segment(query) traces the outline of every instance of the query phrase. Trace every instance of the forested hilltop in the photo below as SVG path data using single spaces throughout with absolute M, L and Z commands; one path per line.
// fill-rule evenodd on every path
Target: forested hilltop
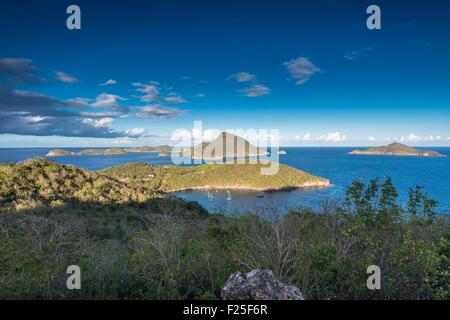
M 122 178 L 117 175 L 92 172 L 39 159 L 22 163 L 0 166 L 0 298 L 41 299 L 216 299 L 227 278 L 236 271 L 246 272 L 255 268 L 272 270 L 279 279 L 299 287 L 306 299 L 450 299 L 450 223 L 448 217 L 437 215 L 435 203 L 420 186 L 410 189 L 408 204 L 401 206 L 391 180 L 356 181 L 348 187 L 345 198 L 324 204 L 321 210 L 298 208 L 282 216 L 274 205 L 256 209 L 253 213 L 237 213 L 233 215 L 211 214 L 195 202 L 188 202 L 169 196 L 157 188 L 153 190 L 139 179 L 139 169 L 135 178 Z M 366 268 L 374 263 L 382 270 L 382 290 L 370 291 L 366 288 Z M 74 264 L 80 266 L 82 273 L 82 290 L 66 289 L 66 267 Z

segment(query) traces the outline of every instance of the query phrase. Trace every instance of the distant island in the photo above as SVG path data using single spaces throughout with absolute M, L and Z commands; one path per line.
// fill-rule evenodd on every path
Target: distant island
M 193 148 L 185 148 L 181 151 L 183 156 L 189 156 L 194 159 L 213 160 L 220 160 L 228 158 L 243 158 L 267 155 L 268 152 L 253 145 L 242 137 L 226 132 L 222 132 L 216 139 L 210 142 L 203 142 Z M 233 146 L 233 148 L 228 148 L 229 146 Z
M 85 149 L 78 152 L 71 151 L 59 149 L 50 150 L 47 154 L 48 157 L 71 156 L 81 156 L 86 155 L 90 156 L 111 155 L 117 155 L 131 153 L 159 153 L 160 156 L 169 156 L 171 149 L 171 147 L 167 145 L 152 147 L 148 146 L 140 147 L 118 148 L 98 149 L 94 148 L 90 149 Z
M 436 151 L 426 150 L 419 150 L 403 144 L 395 142 L 389 145 L 366 149 L 367 150 L 354 150 L 348 153 L 355 155 L 378 155 L 399 156 L 412 156 L 435 157 L 439 157 L 446 156 Z
M 329 180 L 311 175 L 307 173 L 289 166 L 280 164 L 279 170 L 276 174 L 266 176 L 260 174 L 261 167 L 270 165 L 270 161 L 261 161 L 257 164 L 233 164 L 229 163 L 221 164 L 206 164 L 195 166 L 176 166 L 172 165 L 164 166 L 154 166 L 143 163 L 133 163 L 116 166 L 102 170 L 98 173 L 114 178 L 125 183 L 133 183 L 151 190 L 158 190 L 164 192 L 173 192 L 185 190 L 210 190 L 229 189 L 231 190 L 242 189 L 261 191 L 268 191 L 285 190 L 303 188 L 318 188 L 331 187 Z

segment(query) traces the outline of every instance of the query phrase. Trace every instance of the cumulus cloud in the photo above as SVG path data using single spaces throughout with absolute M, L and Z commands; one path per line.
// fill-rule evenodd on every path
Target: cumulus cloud
M 318 141 L 319 140 L 329 142 L 341 142 L 346 140 L 347 139 L 346 135 L 340 132 L 330 132 L 332 133 L 327 133 L 326 135 L 319 137 Z
M 6 133 L 24 135 L 49 136 L 62 136 L 81 137 L 104 138 L 114 138 L 123 136 L 123 134 L 113 131 L 109 126 L 96 126 L 89 123 L 85 123 L 82 119 L 69 117 L 40 117 L 24 115 L 6 115 L 3 116 L 4 121 L 0 122 L 0 133 Z
M 421 137 L 416 135 L 417 134 L 411 133 L 410 134 L 405 137 L 405 136 L 400 137 L 398 140 L 403 141 L 409 141 L 414 142 L 421 141 L 422 139 Z
M 169 96 L 164 98 L 163 101 L 170 104 L 177 104 L 184 103 L 186 102 L 184 98 L 180 96 L 176 95 L 171 95 Z
M 245 96 L 250 97 L 257 97 L 266 95 L 270 94 L 271 90 L 267 87 L 263 85 L 257 84 L 241 90 L 238 91 Z
M 321 70 L 313 64 L 310 60 L 305 57 L 297 57 L 299 58 L 292 59 L 283 63 L 283 64 L 294 79 L 297 85 L 301 85 L 306 83 L 310 78 L 312 76 L 317 73 L 321 71 Z
M 160 92 L 159 89 L 155 83 L 144 84 L 139 82 L 132 83 L 134 84 L 132 85 L 138 88 L 136 90 L 142 93 L 144 93 L 144 95 L 140 97 L 141 101 L 149 102 L 153 102 L 159 100 L 160 96 Z
M 313 139 L 312 135 L 308 132 L 303 135 L 296 135 L 294 138 L 294 140 L 299 141 L 312 141 Z
M 55 74 L 54 72 L 55 78 L 64 83 L 73 84 L 79 81 L 78 80 L 78 79 L 64 72 L 60 71 L 56 71 Z
M 102 118 L 98 120 L 87 118 L 82 121 L 83 123 L 91 125 L 97 128 L 105 127 L 106 128 L 110 128 L 114 120 L 111 118 Z
M 256 75 L 252 74 L 248 72 L 240 72 L 238 73 L 237 73 L 228 77 L 228 79 L 233 79 L 237 81 L 238 82 L 246 82 L 251 81 L 256 79 Z
M 411 133 L 405 136 L 402 136 L 398 138 L 394 138 L 393 140 L 404 142 L 438 142 L 446 139 L 439 135 L 433 136 L 434 135 L 424 136 L 420 136 L 414 133 Z
M 102 93 L 96 97 L 95 102 L 89 105 L 95 108 L 116 108 L 119 106 L 118 103 L 119 100 L 126 100 L 126 99 L 117 95 L 110 94 L 106 93 Z
M 125 131 L 125 136 L 132 138 L 138 138 L 143 136 L 146 135 L 147 131 L 147 129 L 143 128 L 134 128 Z
M 117 81 L 112 79 L 110 79 L 104 82 L 99 84 L 99 86 L 106 86 L 113 85 L 117 84 Z
M 104 138 L 137 137 L 146 133 L 143 128 L 136 128 L 123 131 L 114 130 L 112 126 L 115 118 L 156 119 L 166 119 L 184 114 L 182 110 L 155 104 L 143 106 L 120 106 L 119 102 L 127 100 L 120 96 L 107 93 L 103 93 L 92 99 L 78 97 L 71 99 L 65 100 L 31 91 L 15 89 L 16 85 L 24 81 L 35 81 L 39 79 L 35 74 L 36 69 L 30 60 L 19 58 L 0 58 L 0 79 L 6 79 L 6 82 L 0 84 L 0 134 L 11 134 L 45 136 L 58 136 Z M 172 102 L 179 102 L 181 97 L 175 94 L 171 94 L 166 98 L 172 98 Z M 74 82 L 74 80 L 63 78 L 64 81 Z M 58 75 L 75 79 L 65 74 Z M 159 85 L 156 83 L 148 83 L 152 85 Z
M 373 142 L 377 139 L 374 138 L 376 137 L 370 136 L 368 137 L 368 141 Z
M 146 84 L 138 82 L 135 82 L 131 85 L 135 86 L 137 91 L 143 93 L 143 95 L 139 97 L 141 101 L 146 102 L 155 102 L 173 104 L 178 104 L 186 102 L 183 97 L 171 91 L 167 96 L 161 95 L 161 88 L 159 82 L 152 81 Z M 173 88 L 168 88 L 171 89 Z
M 184 114 L 184 111 L 177 108 L 163 106 L 161 105 L 147 105 L 142 107 L 133 107 L 137 112 L 126 115 L 123 117 L 128 117 L 144 119 L 167 119 Z

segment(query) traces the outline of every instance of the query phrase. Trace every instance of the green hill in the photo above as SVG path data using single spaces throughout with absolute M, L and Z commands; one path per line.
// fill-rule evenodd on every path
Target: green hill
M 280 164 L 279 171 L 274 175 L 261 175 L 261 169 L 269 166 L 268 162 L 257 164 L 207 164 L 196 166 L 154 166 L 143 163 L 137 163 L 121 165 L 106 169 L 101 171 L 101 173 L 120 179 L 129 183 L 135 183 L 166 192 L 195 189 L 239 189 L 264 190 L 278 190 L 298 188 L 329 187 L 331 183 L 326 179 L 313 176 L 307 173 L 285 165 Z
M 119 180 L 87 170 L 68 165 L 63 165 L 44 159 L 35 159 L 19 163 L 11 164 L 0 164 L 0 211 L 28 209 L 41 206 L 56 206 L 65 204 L 72 201 L 83 202 L 95 202 L 101 204 L 114 204 L 132 202 L 143 202 L 156 197 L 163 197 L 162 193 L 130 184 Z
M 193 148 L 185 148 L 184 155 L 188 155 L 195 159 L 214 160 L 221 160 L 224 158 L 232 158 L 253 157 L 267 154 L 267 152 L 253 145 L 245 139 L 239 136 L 226 132 L 222 132 L 215 140 L 208 142 L 203 142 Z

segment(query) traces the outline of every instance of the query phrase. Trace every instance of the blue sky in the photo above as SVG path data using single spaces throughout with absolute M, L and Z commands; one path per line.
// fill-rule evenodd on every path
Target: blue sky
M 204 129 L 280 129 L 281 145 L 379 145 L 397 140 L 414 145 L 450 145 L 450 19 L 450 1 L 346 1 L 342 0 L 304 1 L 128 1 L 18 1 L 2 4 L 0 19 L 0 147 L 151 145 L 171 142 L 169 138 L 176 129 L 191 129 L 195 120 L 202 120 Z M 82 14 L 82 30 L 66 29 L 66 7 L 71 4 L 79 4 Z M 366 8 L 371 4 L 379 4 L 382 14 L 382 30 L 366 29 Z

